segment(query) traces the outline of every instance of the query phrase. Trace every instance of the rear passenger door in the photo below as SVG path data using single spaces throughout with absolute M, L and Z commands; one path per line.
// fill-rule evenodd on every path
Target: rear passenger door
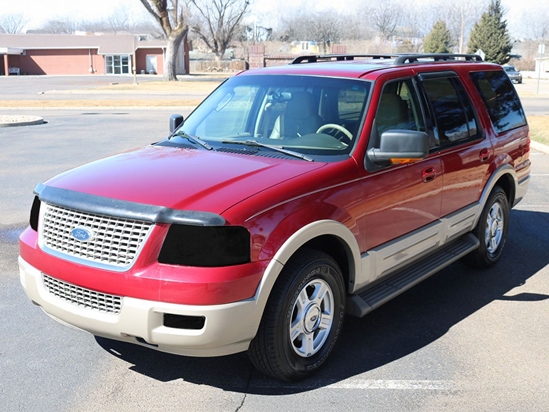
M 431 123 L 432 139 L 439 153 L 442 164 L 443 182 L 441 212 L 442 217 L 457 211 L 478 201 L 487 179 L 490 162 L 493 155 L 490 141 L 484 134 L 480 125 L 477 114 L 463 84 L 456 73 L 452 72 L 419 74 L 419 80 L 425 96 L 427 109 L 430 113 L 429 119 Z

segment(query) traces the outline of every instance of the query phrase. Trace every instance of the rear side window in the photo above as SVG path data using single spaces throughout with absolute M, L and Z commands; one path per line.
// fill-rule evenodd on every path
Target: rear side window
M 450 145 L 462 141 L 479 137 L 479 130 L 474 110 L 466 92 L 457 77 L 440 77 L 442 78 L 423 79 L 423 86 L 436 120 L 436 135 L 439 141 L 440 146 Z
M 502 71 L 489 71 L 487 72 L 474 72 L 470 73 L 471 78 L 482 98 L 485 104 L 494 127 L 498 134 L 521 126 L 526 125 L 526 118 L 519 99 L 515 89 L 507 75 Z

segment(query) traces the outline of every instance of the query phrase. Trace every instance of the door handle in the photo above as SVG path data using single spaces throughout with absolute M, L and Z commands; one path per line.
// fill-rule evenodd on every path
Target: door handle
M 432 181 L 436 178 L 436 168 L 431 166 L 422 170 L 422 181 L 426 183 Z
M 483 148 L 480 152 L 479 157 L 482 162 L 484 162 L 488 160 L 490 156 L 490 149 L 486 148 Z

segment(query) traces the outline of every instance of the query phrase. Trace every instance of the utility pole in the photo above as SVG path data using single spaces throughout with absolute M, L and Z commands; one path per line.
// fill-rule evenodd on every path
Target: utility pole
M 539 67 L 538 72 L 537 89 L 536 94 L 539 94 L 540 81 L 542 66 L 543 61 L 542 59 L 545 52 L 545 44 L 541 43 L 540 43 L 538 47 L 539 57 Z

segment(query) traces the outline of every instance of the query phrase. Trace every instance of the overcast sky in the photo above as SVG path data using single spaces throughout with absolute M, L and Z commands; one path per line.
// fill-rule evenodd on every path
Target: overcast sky
M 120 8 L 133 16 L 137 19 L 147 13 L 139 0 L 96 0 L 88 1 L 66 0 L 0 0 L 0 14 L 24 13 L 29 20 L 28 28 L 35 28 L 39 26 L 45 21 L 61 17 L 68 17 L 80 20 L 98 20 L 111 14 L 115 8 Z M 267 25 L 272 24 L 272 17 L 277 16 L 279 9 L 306 9 L 310 7 L 318 7 L 324 9 L 334 8 L 339 11 L 345 10 L 364 2 L 366 0 L 343 0 L 337 1 L 329 0 L 252 0 L 252 14 L 247 18 L 252 20 L 256 16 L 258 24 Z M 524 22 L 519 22 L 522 12 L 526 10 L 541 8 L 545 10 L 549 9 L 549 2 L 545 0 L 502 0 L 502 4 L 507 11 L 506 17 L 513 35 L 513 29 L 519 28 Z M 431 0 L 414 0 L 414 3 L 428 4 Z M 456 0 L 447 0 L 449 3 Z

